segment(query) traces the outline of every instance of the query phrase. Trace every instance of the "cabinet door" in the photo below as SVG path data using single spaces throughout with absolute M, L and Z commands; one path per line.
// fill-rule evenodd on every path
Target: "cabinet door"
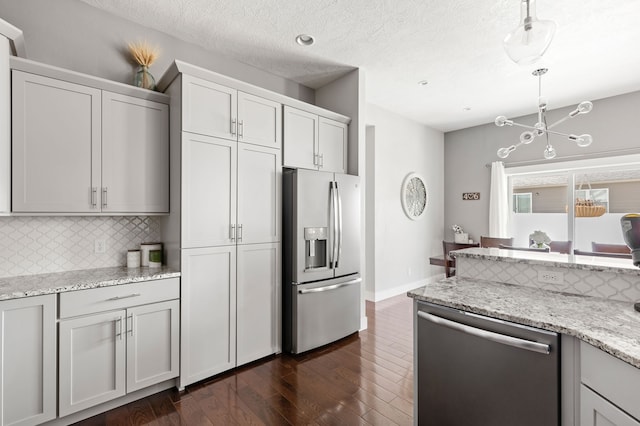
M 581 426 L 640 426 L 639 422 L 620 409 L 603 398 L 584 385 L 581 385 L 580 400 L 580 422 Z
M 237 91 L 231 88 L 183 74 L 183 120 L 182 127 L 184 131 L 205 135 L 233 140 L 237 140 Z
M 235 352 L 236 340 L 236 246 L 204 248 L 182 250 L 181 323 L 180 388 L 235 367 L 236 356 Z
M 183 160 L 182 169 L 182 248 L 190 248 L 235 244 L 237 151 L 237 143 L 222 139 L 183 133 L 182 156 Z
M 99 212 L 96 193 L 100 186 L 101 112 L 101 90 L 18 71 L 12 71 L 12 210 L 16 212 Z
M 2 425 L 35 425 L 56 418 L 56 297 L 56 295 L 44 295 L 0 302 L 0 330 L 2 342 L 1 351 L 2 365 L 0 371 L 0 408 Z
M 126 331 L 127 339 L 127 392 L 132 392 L 178 376 L 179 370 L 179 299 L 165 302 L 150 304 L 127 309 Z
M 280 241 L 281 213 L 281 195 L 282 179 L 280 150 L 271 149 L 248 144 L 238 143 L 238 197 L 237 223 L 238 231 L 237 240 L 238 244 L 246 244 L 272 242 Z
M 319 132 L 318 136 L 319 144 L 319 156 L 320 170 L 341 173 L 346 173 L 347 167 L 347 125 L 339 122 L 322 117 L 319 117 Z
M 241 365 L 272 354 L 279 351 L 280 345 L 280 276 L 280 243 L 238 246 L 237 289 L 237 365 Z
M 124 311 L 116 311 L 59 321 L 59 416 L 61 417 L 125 395 L 125 368 Z
M 317 158 L 318 144 L 317 138 L 318 134 L 318 116 L 310 113 L 286 106 L 284 108 L 284 139 L 283 143 L 284 147 L 284 166 L 298 168 L 316 169 L 318 160 Z
M 102 212 L 141 213 L 165 213 L 169 211 L 169 159 L 168 130 L 169 110 L 167 105 L 159 103 L 104 91 L 102 98 L 103 126 L 102 131 Z
M 265 146 L 278 149 L 281 149 L 282 119 L 282 104 L 246 93 L 238 92 L 238 141 Z

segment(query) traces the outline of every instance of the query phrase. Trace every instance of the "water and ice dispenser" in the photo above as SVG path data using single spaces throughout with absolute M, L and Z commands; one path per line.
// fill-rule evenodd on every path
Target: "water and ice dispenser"
M 307 270 L 327 267 L 327 227 L 311 227 L 309 228 L 304 228 L 305 252 L 305 269 Z

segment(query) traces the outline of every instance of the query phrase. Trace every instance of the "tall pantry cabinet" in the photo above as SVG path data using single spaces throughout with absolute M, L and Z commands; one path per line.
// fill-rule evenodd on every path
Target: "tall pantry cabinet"
M 217 74 L 177 61 L 168 72 L 165 92 L 171 96 L 171 117 L 170 170 L 171 180 L 170 215 L 163 219 L 163 236 L 169 265 L 180 268 L 182 273 L 181 316 L 181 365 L 180 388 L 234 367 L 280 351 L 280 312 L 281 164 L 282 105 L 263 95 L 268 92 Z

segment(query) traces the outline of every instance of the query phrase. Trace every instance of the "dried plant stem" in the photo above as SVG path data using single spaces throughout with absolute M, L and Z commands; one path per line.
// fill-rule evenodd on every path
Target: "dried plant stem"
M 146 42 L 133 43 L 129 43 L 128 47 L 131 54 L 134 60 L 141 66 L 149 67 L 158 57 L 159 53 L 157 48 L 151 46 Z

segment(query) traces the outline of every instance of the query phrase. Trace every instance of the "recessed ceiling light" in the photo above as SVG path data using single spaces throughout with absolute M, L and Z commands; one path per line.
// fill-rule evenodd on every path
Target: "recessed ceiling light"
M 465 111 L 469 111 L 473 108 L 469 107 L 464 107 L 463 110 Z
M 428 81 L 426 80 L 422 80 L 417 83 L 421 86 L 426 86 L 428 83 Z
M 304 46 L 309 46 L 314 44 L 315 40 L 313 36 L 305 34 L 300 34 L 295 39 L 298 44 Z

